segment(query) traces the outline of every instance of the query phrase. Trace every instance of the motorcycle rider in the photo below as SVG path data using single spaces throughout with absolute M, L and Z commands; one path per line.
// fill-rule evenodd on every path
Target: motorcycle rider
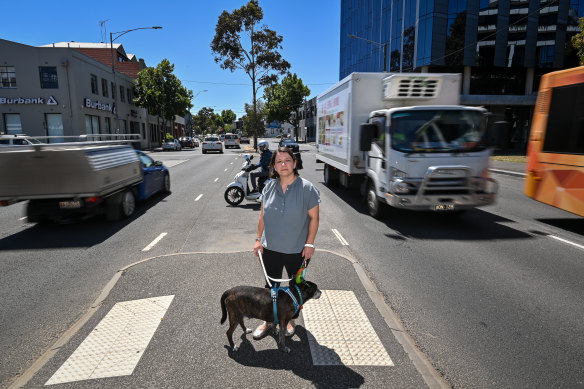
M 258 142 L 258 148 L 260 151 L 260 157 L 259 166 L 261 169 L 250 174 L 251 183 L 253 188 L 252 193 L 257 191 L 257 178 L 262 177 L 269 177 L 269 164 L 272 157 L 272 154 L 269 148 L 268 142 L 265 140 L 261 140 L 263 141 Z

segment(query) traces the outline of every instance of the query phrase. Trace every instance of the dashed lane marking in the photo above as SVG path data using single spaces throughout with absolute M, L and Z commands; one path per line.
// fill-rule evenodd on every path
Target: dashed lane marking
M 200 194 L 200 196 L 199 194 L 195 200 L 195 202 L 200 200 L 203 196 L 203 194 Z
M 217 178 L 213 181 L 216 182 L 217 182 L 219 178 Z
M 92 379 L 130 375 L 132 374 L 163 318 L 175 295 L 170 295 L 116 303 L 112 308 L 75 351 L 44 385 L 48 385 Z
M 163 233 L 162 233 L 156 238 L 147 246 L 143 249 L 141 250 L 144 251 L 148 251 L 152 249 L 162 238 L 168 234 L 165 232 Z
M 343 290 L 323 290 L 320 298 L 316 300 L 311 300 L 304 304 L 303 313 L 303 318 L 308 337 L 311 354 L 314 365 L 356 365 L 379 366 L 395 366 L 389 356 L 358 301 L 353 291 Z

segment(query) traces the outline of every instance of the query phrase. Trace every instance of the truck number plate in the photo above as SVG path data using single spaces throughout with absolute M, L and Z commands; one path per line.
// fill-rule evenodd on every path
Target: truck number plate
M 435 211 L 453 211 L 455 208 L 454 204 L 436 204 L 434 208 Z
M 81 207 L 81 203 L 78 199 L 77 201 L 60 201 L 59 204 L 59 208 L 64 209 L 70 209 L 79 208 Z

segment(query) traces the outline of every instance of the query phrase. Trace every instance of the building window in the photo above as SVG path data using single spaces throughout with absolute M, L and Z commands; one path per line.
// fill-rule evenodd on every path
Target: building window
M 123 102 L 125 101 L 125 88 L 122 86 L 120 86 L 120 101 Z
M 111 119 L 109 117 L 105 117 L 105 133 L 112 133 L 111 130 Z
M 116 92 L 115 85 L 112 81 L 111 83 L 112 99 L 116 100 Z
M 127 90 L 127 94 L 128 102 L 129 104 L 133 104 L 133 100 L 132 91 L 129 87 Z
M 0 88 L 16 88 L 16 82 L 15 67 L 11 66 L 0 66 Z
M 108 88 L 108 81 L 106 79 L 102 78 L 102 95 L 105 97 L 109 97 Z
M 57 67 L 39 67 L 40 85 L 42 89 L 58 89 L 58 84 Z
M 97 76 L 92 74 L 90 75 L 91 79 L 91 92 L 94 94 L 98 94 L 98 85 Z
M 86 133 L 89 134 L 100 134 L 99 116 L 87 115 L 85 115 Z
M 6 113 L 5 115 L 4 113 L 5 132 L 10 135 L 17 134 L 21 134 L 22 132 L 22 128 L 20 114 L 10 113 Z
M 48 141 L 50 143 L 57 143 L 64 142 L 63 134 L 64 136 L 64 130 L 62 118 L 62 114 L 45 114 L 45 118 L 47 126 L 47 132 L 48 136 L 53 137 L 58 137 L 56 138 L 49 138 Z

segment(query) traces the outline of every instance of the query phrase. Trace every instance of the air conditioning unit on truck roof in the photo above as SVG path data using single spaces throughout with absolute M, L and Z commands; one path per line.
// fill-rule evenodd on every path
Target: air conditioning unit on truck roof
M 383 79 L 382 97 L 384 101 L 388 102 L 393 106 L 424 105 L 430 104 L 435 105 L 439 104 L 444 105 L 458 105 L 460 93 L 460 74 L 429 74 L 393 74 Z M 403 102 L 399 103 L 400 100 L 404 100 Z

